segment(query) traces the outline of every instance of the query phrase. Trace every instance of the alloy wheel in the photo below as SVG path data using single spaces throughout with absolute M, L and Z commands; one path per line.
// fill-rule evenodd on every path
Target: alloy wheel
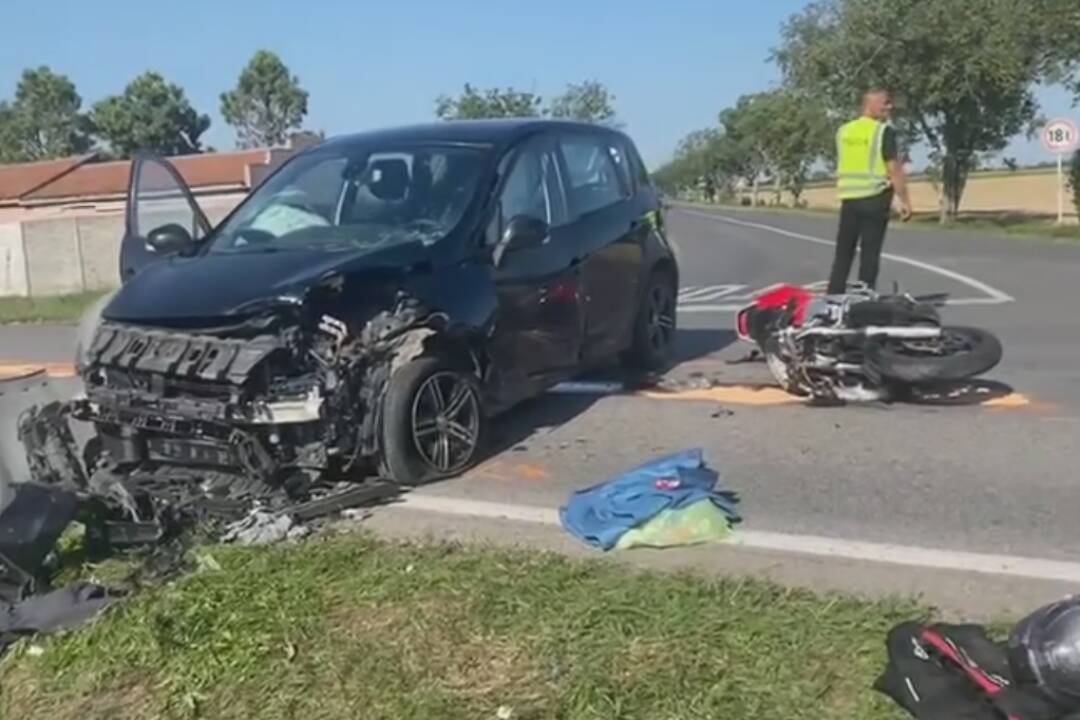
M 424 462 L 441 474 L 452 474 L 465 468 L 473 458 L 478 447 L 481 421 L 480 402 L 474 387 L 465 377 L 453 372 L 438 372 L 427 378 L 420 386 L 414 398 L 411 415 L 411 426 L 414 445 Z
M 650 347 L 658 353 L 663 352 L 673 343 L 676 326 L 676 300 L 669 287 L 664 284 L 658 284 L 651 287 L 648 303 L 647 333 Z

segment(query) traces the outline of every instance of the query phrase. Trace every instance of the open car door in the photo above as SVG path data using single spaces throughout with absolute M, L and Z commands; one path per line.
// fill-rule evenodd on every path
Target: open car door
M 164 255 L 153 250 L 148 241 L 151 232 L 166 225 L 175 224 L 185 229 L 196 243 L 206 238 L 211 228 L 208 220 L 197 204 L 189 188 L 173 165 L 164 158 L 148 153 L 137 153 L 132 161 L 126 209 L 125 230 L 120 253 L 120 278 L 124 282 L 148 265 L 164 259 Z

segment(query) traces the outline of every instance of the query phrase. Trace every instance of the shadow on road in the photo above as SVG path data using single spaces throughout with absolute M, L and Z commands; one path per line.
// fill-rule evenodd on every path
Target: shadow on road
M 604 395 L 587 393 L 571 394 L 549 394 L 530 400 L 500 416 L 494 424 L 487 445 L 486 460 L 525 442 L 541 429 L 557 427 L 574 419 L 585 412 Z M 676 340 L 675 359 L 671 371 L 683 364 L 720 352 L 738 340 L 735 331 L 720 329 L 679 329 Z M 581 374 L 579 379 L 586 382 L 623 383 L 632 387 L 653 386 L 661 379 L 657 376 L 645 376 L 628 371 L 616 363 Z
M 1006 397 L 1014 393 L 1014 389 L 1003 382 L 979 379 L 952 383 L 944 383 L 916 388 L 910 387 L 896 397 L 897 402 L 920 405 L 943 406 L 961 406 L 981 404 Z
M 738 341 L 738 336 L 733 330 L 725 329 L 680 329 L 676 341 L 676 364 L 693 361 L 721 351 L 732 345 Z

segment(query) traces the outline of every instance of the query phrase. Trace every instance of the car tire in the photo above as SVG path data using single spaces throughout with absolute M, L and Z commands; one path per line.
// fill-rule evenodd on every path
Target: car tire
M 485 419 L 480 386 L 472 373 L 434 357 L 421 357 L 408 363 L 393 373 L 388 383 L 383 403 L 382 430 L 382 471 L 389 479 L 402 485 L 415 486 L 461 474 L 471 468 L 478 459 L 484 438 Z
M 624 364 L 632 370 L 652 372 L 664 369 L 672 362 L 677 331 L 677 288 L 673 275 L 661 267 L 652 272 L 645 288 L 634 324 L 632 345 L 624 357 Z

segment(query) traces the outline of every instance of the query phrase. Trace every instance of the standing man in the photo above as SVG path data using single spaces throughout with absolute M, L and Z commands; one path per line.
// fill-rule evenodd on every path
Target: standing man
M 846 293 L 847 283 L 857 244 L 860 248 L 859 279 L 873 289 L 876 285 L 883 243 L 889 221 L 894 194 L 899 197 L 901 218 L 907 222 L 912 212 L 903 164 L 898 155 L 898 145 L 895 130 L 886 124 L 893 107 L 889 94 L 885 90 L 876 89 L 864 94 L 861 117 L 842 126 L 837 135 L 838 163 L 837 181 L 841 210 L 835 255 L 828 288 L 829 295 Z

